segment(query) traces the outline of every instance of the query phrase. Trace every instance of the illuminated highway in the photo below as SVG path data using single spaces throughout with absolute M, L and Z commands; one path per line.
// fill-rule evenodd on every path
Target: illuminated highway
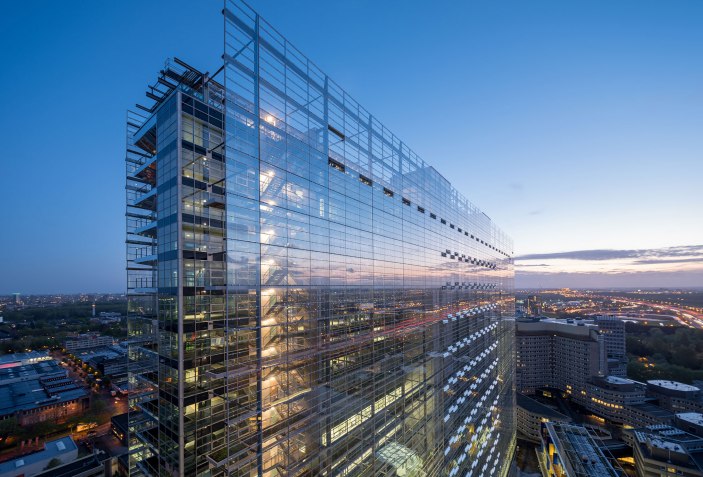
M 695 312 L 687 309 L 672 305 L 657 304 L 644 301 L 636 300 L 625 298 L 612 298 L 613 302 L 622 303 L 629 305 L 646 306 L 659 311 L 666 312 L 674 316 L 677 321 L 684 326 L 687 326 L 691 328 L 703 329 L 703 313 Z

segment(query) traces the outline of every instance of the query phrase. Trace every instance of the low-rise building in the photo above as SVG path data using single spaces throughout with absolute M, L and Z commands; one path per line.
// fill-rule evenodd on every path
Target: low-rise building
M 78 455 L 78 447 L 71 437 L 67 436 L 53 441 L 46 442 L 42 450 L 0 463 L 0 477 L 33 477 L 43 472 L 51 461 L 59 462 L 59 465 L 66 464 L 75 461 Z
M 78 356 L 84 363 L 86 363 L 94 369 L 100 372 L 101 376 L 124 376 L 127 372 L 127 351 L 124 347 L 117 345 L 81 352 Z
M 586 395 L 587 399 L 584 403 L 584 407 L 598 415 L 608 420 L 619 424 L 628 423 L 628 414 L 626 408 L 633 405 L 641 404 L 645 402 L 645 385 L 641 383 L 625 378 L 614 376 L 607 376 L 605 377 L 595 377 L 591 378 L 586 387 Z
M 17 363 L 10 366 L 0 367 L 0 386 L 28 380 L 36 379 L 44 375 L 59 373 L 66 374 L 65 370 L 61 368 L 57 361 L 51 360 L 35 362 L 30 364 L 21 364 Z
M 111 430 L 114 435 L 119 439 L 121 443 L 125 446 L 127 445 L 128 423 L 128 413 L 125 413 L 117 415 L 111 417 Z
M 672 423 L 674 418 L 674 414 L 668 410 L 661 407 L 650 402 L 644 402 L 640 404 L 634 404 L 626 406 L 624 413 L 623 423 L 627 426 L 633 428 L 638 428 L 653 425 L 668 425 Z
M 651 380 L 647 382 L 647 396 L 658 399 L 659 405 L 675 413 L 688 412 L 703 412 L 703 394 L 699 388 L 695 386 L 670 380 Z
M 64 348 L 69 352 L 74 353 L 95 348 L 111 346 L 114 342 L 114 338 L 108 336 L 104 336 L 99 333 L 87 333 L 85 334 L 81 334 L 74 337 L 69 337 L 64 340 Z
M 674 422 L 676 427 L 681 429 L 696 436 L 703 437 L 703 414 L 695 412 L 688 412 L 676 414 Z
M 47 351 L 31 351 L 28 352 L 8 354 L 0 356 L 0 369 L 12 368 L 20 366 L 25 366 L 53 360 L 53 358 L 49 355 Z
M 523 439 L 538 443 L 541 441 L 542 424 L 546 422 L 570 422 L 570 418 L 543 404 L 521 393 L 516 393 L 516 416 L 518 436 Z
M 654 425 L 643 428 L 631 430 L 626 433 L 628 441 L 633 448 L 633 454 L 638 477 L 646 477 L 678 476 L 689 477 L 703 477 L 703 438 L 690 434 L 672 426 L 662 425 Z
M 60 372 L 43 374 L 39 377 L 27 380 L 14 382 L 0 386 L 0 420 L 15 417 L 20 425 L 29 425 L 51 420 L 58 423 L 63 422 L 70 417 L 85 412 L 90 407 L 90 396 L 87 390 L 67 377 L 66 370 Z
M 600 440 L 586 427 L 564 423 L 548 422 L 543 424 L 541 445 L 538 451 L 538 458 L 543 477 L 620 477 L 620 473 L 613 465 L 603 452 Z
M 100 462 L 95 455 L 92 454 L 68 463 L 53 467 L 36 475 L 35 477 L 107 477 L 106 468 L 105 464 Z

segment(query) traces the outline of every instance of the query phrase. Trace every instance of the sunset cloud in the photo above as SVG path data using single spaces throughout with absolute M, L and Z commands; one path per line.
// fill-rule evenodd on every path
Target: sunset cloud
M 577 286 L 592 287 L 600 284 L 604 287 L 619 286 L 703 286 L 703 244 L 644 249 L 604 249 L 582 250 L 548 253 L 525 254 L 515 258 L 516 274 L 516 282 L 518 286 L 548 286 L 562 279 L 564 286 L 579 287 Z M 671 282 L 675 277 L 676 285 Z

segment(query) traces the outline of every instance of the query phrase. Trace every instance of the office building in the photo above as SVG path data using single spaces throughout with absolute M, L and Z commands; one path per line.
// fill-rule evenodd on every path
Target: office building
M 515 440 L 512 353 L 514 301 L 511 240 L 434 170 L 245 4 L 228 0 L 225 9 L 225 48 L 222 72 L 211 76 L 179 60 L 168 62 L 149 91 L 150 103 L 128 115 L 127 187 L 130 408 L 129 422 L 130 470 L 132 475 L 212 476 L 383 475 L 506 475 Z
M 604 375 L 606 368 L 605 347 L 597 326 L 591 322 L 579 320 L 535 319 L 516 320 L 516 391 L 530 395 L 542 388 L 550 388 L 559 390 L 568 395 L 579 403 L 586 403 L 586 388 L 591 377 Z

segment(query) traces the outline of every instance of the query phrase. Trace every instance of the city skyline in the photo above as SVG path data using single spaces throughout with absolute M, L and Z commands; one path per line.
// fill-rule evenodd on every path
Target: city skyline
M 412 148 L 483 209 L 490 203 L 490 214 L 516 240 L 516 286 L 699 286 L 703 281 L 697 182 L 702 172 L 700 126 L 702 66 L 689 59 L 700 57 L 703 34 L 697 26 L 703 6 L 683 1 L 675 10 L 638 2 L 582 6 L 544 2 L 534 5 L 444 5 L 429 12 L 413 1 L 401 8 L 365 2 L 316 8 L 314 2 L 294 6 L 251 3 L 364 104 L 372 104 L 380 119 L 412 144 Z M 184 36 L 167 41 L 148 29 L 149 18 L 160 15 L 178 30 L 221 21 L 218 9 L 191 10 L 184 1 L 167 9 L 155 3 L 143 6 L 144 17 L 135 19 L 128 1 L 123 5 L 48 5 L 38 11 L 29 5 L 13 4 L 0 22 L 5 43 L 23 45 L 1 53 L 9 71 L 21 72 L 21 77 L 4 75 L 0 95 L 8 112 L 0 121 L 7 138 L 7 156 L 1 189 L 6 206 L 5 221 L 15 227 L 0 237 L 5 272 L 0 278 L 0 293 L 63 293 L 83 291 L 118 291 L 124 288 L 124 251 L 120 201 L 124 134 L 118 134 L 124 115 L 164 57 L 178 54 L 195 65 L 217 69 L 205 51 L 221 45 L 217 29 L 198 29 L 199 43 Z M 461 174 L 467 162 L 485 172 L 481 176 Z M 332 20 L 340 15 L 347 20 L 342 24 Z M 500 188 L 491 184 L 500 175 Z M 307 31 L 295 24 L 315 26 Z M 31 189 L 26 171 L 31 166 Z

